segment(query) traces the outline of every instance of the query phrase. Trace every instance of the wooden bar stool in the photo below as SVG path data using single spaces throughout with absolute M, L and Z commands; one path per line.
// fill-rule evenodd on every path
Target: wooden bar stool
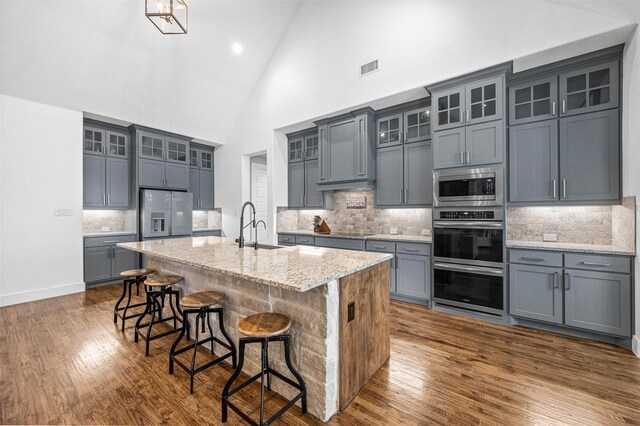
M 250 424 L 258 426 L 269 425 L 299 400 L 301 398 L 301 409 L 303 414 L 307 412 L 306 386 L 302 377 L 292 364 L 290 357 L 290 336 L 284 333 L 291 327 L 291 320 L 285 315 L 277 313 L 259 313 L 243 318 L 238 325 L 238 332 L 248 337 L 240 337 L 239 359 L 237 368 L 226 384 L 222 394 L 222 422 L 227 422 L 227 405 Z M 273 375 L 287 383 L 300 391 L 297 395 L 272 416 L 264 422 L 264 377 L 266 373 L 267 379 L 267 389 L 271 390 L 270 376 Z M 229 398 L 260 377 L 261 386 L 260 407 L 260 419 L 258 424 L 230 401 Z M 231 390 L 231 386 L 242 370 L 244 359 L 245 344 L 261 342 L 261 371 Z M 274 341 L 282 341 L 284 345 L 285 362 L 290 372 L 296 379 L 297 383 L 269 367 L 268 354 L 268 343 Z
M 190 374 L 190 393 L 193 393 L 193 381 L 194 375 L 232 356 L 232 364 L 235 369 L 236 365 L 236 349 L 232 340 L 225 330 L 223 320 L 223 307 L 213 307 L 224 299 L 224 294 L 216 291 L 203 291 L 188 295 L 180 299 L 183 315 L 183 326 L 180 334 L 172 346 L 170 351 L 169 368 L 169 373 L 173 374 L 174 366 L 174 362 Z M 229 352 L 195 369 L 195 364 L 198 345 L 203 345 L 211 341 L 211 353 L 214 354 L 214 341 L 229 350 Z M 175 350 L 185 334 L 185 330 L 189 332 L 189 320 L 188 318 L 190 314 L 196 314 L 196 331 L 194 344 Z M 210 314 L 217 314 L 218 318 L 219 329 L 227 342 L 224 342 L 214 336 L 210 320 Z M 190 366 L 186 365 L 176 358 L 176 356 L 189 350 L 193 350 Z M 201 323 L 201 332 L 205 333 L 205 321 L 208 327 L 210 337 L 201 341 L 199 339 L 200 328 L 198 323 L 199 319 Z
M 167 336 L 174 333 L 180 332 L 183 327 L 177 328 L 177 322 L 183 323 L 182 316 L 182 311 L 180 305 L 180 291 L 171 287 L 184 279 L 177 275 L 149 275 L 144 282 L 147 296 L 146 306 L 145 310 L 138 319 L 135 326 L 135 335 L 134 339 L 136 343 L 140 335 L 145 341 L 145 355 L 149 356 L 149 346 L 151 341 Z M 166 321 L 173 321 L 173 329 L 156 335 L 151 335 L 153 326 Z M 169 302 L 172 313 L 170 317 L 163 318 L 162 312 L 164 307 L 165 298 L 168 294 Z M 147 323 L 142 323 L 143 319 L 150 314 L 152 319 Z M 143 331 L 146 327 L 146 333 Z M 156 314 L 158 318 L 156 321 Z
M 147 269 L 135 269 L 125 271 L 120 274 L 123 278 L 123 291 L 121 296 L 117 302 L 114 309 L 114 323 L 117 324 L 117 319 L 119 316 L 122 320 L 121 332 L 124 332 L 126 320 L 140 316 L 143 313 L 138 313 L 127 315 L 129 309 L 143 306 L 147 303 L 140 303 L 131 305 L 132 287 L 135 283 L 136 287 L 136 295 L 139 295 L 139 290 L 140 284 L 146 280 L 147 275 L 151 274 L 155 271 L 149 268 Z M 127 297 L 127 301 L 125 307 L 119 307 L 122 301 Z

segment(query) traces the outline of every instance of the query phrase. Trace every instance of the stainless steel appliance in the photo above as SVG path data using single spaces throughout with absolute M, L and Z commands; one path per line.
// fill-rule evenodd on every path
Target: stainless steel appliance
M 193 202 L 191 193 L 154 190 L 143 190 L 141 194 L 141 202 L 142 206 L 141 223 L 142 235 L 143 239 L 182 236 L 188 236 L 192 234 L 193 221 L 192 220 L 192 210 Z
M 442 170 L 434 172 L 433 191 L 433 201 L 435 207 L 457 207 L 502 206 L 504 201 L 503 190 L 503 170 L 502 166 L 481 168 Z
M 468 209 L 463 210 L 434 210 L 433 235 L 434 273 L 434 302 L 492 314 L 500 315 L 504 314 L 504 243 L 505 235 L 502 209 Z

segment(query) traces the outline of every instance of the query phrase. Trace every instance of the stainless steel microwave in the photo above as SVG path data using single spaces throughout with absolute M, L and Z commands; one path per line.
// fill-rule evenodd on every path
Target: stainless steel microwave
M 502 206 L 504 201 L 503 190 L 503 168 L 499 166 L 482 168 L 442 170 L 434 172 L 433 189 L 433 202 L 435 207 L 465 207 L 488 206 Z

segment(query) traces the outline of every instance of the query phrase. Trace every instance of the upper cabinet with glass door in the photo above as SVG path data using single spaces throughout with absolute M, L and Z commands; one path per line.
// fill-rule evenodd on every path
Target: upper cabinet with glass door
M 404 113 L 404 124 L 405 138 L 404 136 L 405 143 L 419 142 L 424 140 L 431 139 L 431 107 L 427 107 L 410 111 Z
M 304 137 L 304 155 L 305 159 L 313 159 L 318 158 L 319 139 L 317 132 L 313 135 Z
M 473 124 L 501 119 L 503 115 L 503 89 L 504 85 L 502 76 L 499 76 L 467 84 L 466 87 L 465 105 L 466 109 L 465 118 L 467 124 Z
M 193 168 L 198 168 L 199 166 L 199 153 L 197 149 L 192 148 L 188 151 L 190 152 L 189 158 L 190 156 L 189 163 L 190 167 Z
M 458 127 L 464 125 L 465 86 L 460 86 L 455 88 L 432 94 L 432 104 L 436 110 L 433 126 L 434 131 Z
M 154 159 L 159 160 L 164 160 L 165 156 L 165 140 L 163 136 L 147 132 L 141 131 L 139 133 L 140 137 L 139 142 L 139 156 L 142 158 Z
M 557 75 L 539 79 L 509 87 L 509 122 L 511 125 L 527 123 L 557 117 L 557 98 L 558 96 Z
M 85 153 L 103 155 L 105 152 L 105 130 L 99 128 L 88 126 L 84 126 L 83 150 Z
M 389 116 L 382 118 L 376 119 L 376 128 L 377 132 L 376 141 L 376 147 L 379 148 L 390 146 L 399 145 L 403 143 L 402 118 L 403 118 L 402 114 L 397 114 L 395 115 Z
M 199 151 L 200 155 L 200 168 L 202 169 L 209 170 L 213 170 L 213 151 L 205 150 L 201 150 Z
M 165 158 L 167 161 L 187 164 L 187 153 L 189 149 L 189 142 L 175 138 L 167 137 L 166 140 L 166 153 Z
M 107 155 L 113 157 L 128 158 L 129 146 L 129 135 L 124 133 L 117 132 L 111 131 L 106 131 L 107 149 Z
M 560 115 L 563 116 L 583 113 L 618 107 L 619 103 L 619 65 L 618 60 L 602 64 L 560 74 L 559 82 L 560 88 Z
M 304 160 L 304 137 L 296 137 L 288 141 L 288 156 L 289 162 L 296 162 Z

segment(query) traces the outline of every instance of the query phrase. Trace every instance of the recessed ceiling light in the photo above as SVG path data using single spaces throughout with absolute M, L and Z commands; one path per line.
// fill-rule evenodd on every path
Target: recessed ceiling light
M 243 46 L 239 43 L 233 43 L 232 47 L 232 51 L 236 54 L 238 55 L 242 53 L 243 49 Z

